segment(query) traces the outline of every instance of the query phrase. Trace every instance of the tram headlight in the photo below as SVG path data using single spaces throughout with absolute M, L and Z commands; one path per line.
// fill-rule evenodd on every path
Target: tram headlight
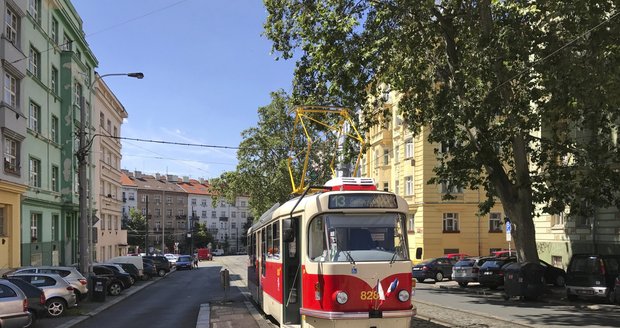
M 410 296 L 409 292 L 405 290 L 401 290 L 398 294 L 398 298 L 401 302 L 405 302 L 409 300 Z
M 345 304 L 348 300 L 348 295 L 346 292 L 342 291 L 338 291 L 336 294 L 336 301 L 340 304 Z

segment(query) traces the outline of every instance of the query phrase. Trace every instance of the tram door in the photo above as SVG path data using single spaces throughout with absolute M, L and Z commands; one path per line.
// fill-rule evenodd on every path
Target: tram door
M 301 254 L 299 218 L 290 218 L 288 223 L 284 219 L 282 231 L 285 233 L 285 226 L 289 224 L 292 231 L 291 240 L 287 242 L 283 235 L 283 253 L 284 259 L 283 264 L 284 272 L 283 276 L 284 280 L 283 298 L 284 302 L 284 324 L 300 324 L 300 310 L 302 297 L 301 292 L 301 273 L 300 258 Z

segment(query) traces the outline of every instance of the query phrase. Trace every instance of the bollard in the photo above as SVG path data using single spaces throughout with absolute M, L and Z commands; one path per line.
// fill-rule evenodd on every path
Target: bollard
M 224 290 L 224 298 L 222 302 L 226 302 L 227 298 L 227 293 L 229 289 L 230 285 L 230 280 L 229 271 L 228 269 L 224 269 L 220 271 L 220 280 L 221 286 Z

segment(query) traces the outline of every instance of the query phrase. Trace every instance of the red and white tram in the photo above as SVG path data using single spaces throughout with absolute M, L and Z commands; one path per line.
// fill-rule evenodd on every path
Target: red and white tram
M 417 313 L 412 301 L 415 285 L 412 279 L 412 265 L 408 255 L 406 221 L 408 206 L 404 199 L 390 192 L 377 191 L 373 179 L 359 178 L 337 178 L 320 187 L 319 192 L 311 194 L 306 193 L 281 205 L 277 204 L 264 214 L 248 231 L 248 253 L 250 258 L 248 270 L 248 287 L 253 298 L 266 314 L 272 316 L 283 326 L 320 327 L 409 327 L 411 318 Z

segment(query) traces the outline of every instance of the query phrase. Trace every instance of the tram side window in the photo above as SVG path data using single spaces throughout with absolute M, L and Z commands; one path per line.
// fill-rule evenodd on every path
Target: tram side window
M 272 250 L 272 255 L 275 259 L 279 259 L 280 257 L 280 243 L 279 226 L 279 222 L 276 222 L 272 224 L 273 237 Z
M 267 247 L 266 249 L 268 258 L 272 258 L 273 256 L 273 230 L 272 225 L 268 225 L 266 229 L 267 233 Z
M 319 261 L 323 261 L 326 259 L 327 251 L 327 246 L 325 238 L 325 233 L 323 227 L 323 217 L 316 217 L 310 224 L 308 233 L 309 249 L 309 256 L 312 260 Z
M 266 268 L 266 257 L 267 247 L 266 238 L 265 233 L 266 235 L 266 230 L 264 229 L 260 232 L 261 244 L 262 251 L 261 260 L 261 268 L 262 276 L 264 277 L 267 275 L 265 274 Z

